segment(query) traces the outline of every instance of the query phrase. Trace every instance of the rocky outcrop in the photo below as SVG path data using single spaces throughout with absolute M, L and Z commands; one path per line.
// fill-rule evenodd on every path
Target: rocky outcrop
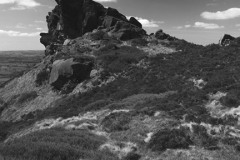
M 51 34 L 47 33 L 40 33 L 41 38 L 40 41 L 45 47 L 51 44 L 52 40 L 52 38 Z
M 66 38 L 73 39 L 79 37 L 83 35 L 88 32 L 91 32 L 101 26 L 109 31 L 113 29 L 115 30 L 111 32 L 117 32 L 115 25 L 119 22 L 124 23 L 125 28 L 119 32 L 119 34 L 129 34 L 131 29 L 131 34 L 138 34 L 137 38 L 138 37 L 143 36 L 146 32 L 142 28 L 142 24 L 132 17 L 129 21 L 123 14 L 119 13 L 116 9 L 110 8 L 106 8 L 102 5 L 98 3 L 91 0 L 56 0 L 58 5 L 50 12 L 49 12 L 47 17 L 46 17 L 48 25 L 48 33 L 41 33 L 41 42 L 45 47 L 53 43 L 58 43 L 63 44 Z M 137 36 L 128 36 L 127 39 L 131 39 L 131 37 L 135 37 Z
M 120 13 L 115 9 L 110 7 L 106 8 L 102 5 L 92 0 L 56 0 L 57 5 L 46 17 L 48 28 L 48 33 L 40 33 L 41 38 L 40 41 L 45 47 L 45 56 L 52 56 L 53 65 L 50 77 L 49 83 L 57 89 L 61 89 L 67 82 L 73 80 L 82 81 L 89 77 L 93 64 L 83 57 L 80 63 L 77 59 L 82 56 L 90 53 L 94 48 L 98 48 L 99 45 L 92 44 L 92 41 L 97 40 L 110 39 L 127 40 L 136 38 L 140 38 L 146 35 L 146 31 L 142 29 L 141 23 L 136 19 L 132 17 L 128 20 L 124 15 Z M 76 41 L 78 37 L 85 39 L 80 42 Z M 85 41 L 89 38 L 89 42 Z
M 225 46 L 229 45 L 231 41 L 236 39 L 236 38 L 228 34 L 224 34 L 220 40 L 219 41 L 219 45 L 221 46 Z
M 138 26 L 140 28 L 142 28 L 142 24 L 136 19 L 137 18 L 131 17 L 129 20 L 131 24 Z
M 164 33 L 162 29 L 158 30 L 155 34 L 155 38 L 156 38 L 160 40 L 173 40 L 173 36 L 172 38 L 169 34 Z
M 133 25 L 132 24 L 121 21 L 120 21 L 118 22 L 117 22 L 113 29 L 109 32 L 109 35 L 116 38 L 124 41 L 125 40 L 133 39 L 138 38 L 142 37 L 141 36 L 146 34 L 146 33 L 143 29 L 136 27 Z
M 90 73 L 92 69 L 93 64 L 85 59 L 80 60 L 76 61 L 72 58 L 65 60 L 58 60 L 54 62 L 52 68 L 50 76 L 49 83 L 57 89 L 61 89 L 69 80 L 74 80 L 78 82 L 80 82 L 90 77 Z

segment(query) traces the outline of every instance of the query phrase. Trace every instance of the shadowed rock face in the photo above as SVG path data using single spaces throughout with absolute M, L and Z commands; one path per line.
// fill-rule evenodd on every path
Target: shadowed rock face
M 103 26 L 103 28 L 110 28 L 116 25 L 117 22 L 123 22 L 130 25 L 131 23 L 131 30 L 134 28 L 141 30 L 141 34 L 147 34 L 142 28 L 142 24 L 132 17 L 129 21 L 123 14 L 119 13 L 116 9 L 110 8 L 106 8 L 100 4 L 91 0 L 56 0 L 58 5 L 50 12 L 46 18 L 48 25 L 48 33 L 42 33 L 40 42 L 46 46 L 50 44 L 51 42 L 58 43 L 62 44 L 66 38 L 74 39 L 83 35 L 88 32 L 92 32 L 93 30 L 98 28 L 99 26 Z
M 57 89 L 61 89 L 66 82 L 70 80 L 75 80 L 79 82 L 80 82 L 90 77 L 90 73 L 92 69 L 92 63 L 84 61 L 82 62 L 73 61 L 75 60 L 72 58 L 65 60 L 58 60 L 53 63 L 53 65 L 50 76 L 49 83 Z
M 220 40 L 219 41 L 219 45 L 222 46 L 226 46 L 230 44 L 230 41 L 237 39 L 232 36 L 228 34 L 224 34 Z

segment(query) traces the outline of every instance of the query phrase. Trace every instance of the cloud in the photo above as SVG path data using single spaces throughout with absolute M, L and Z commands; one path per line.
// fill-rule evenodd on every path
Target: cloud
M 117 2 L 117 0 L 94 0 L 97 2 L 103 3 L 108 2 Z
M 36 30 L 44 30 L 41 28 L 36 28 Z
M 194 25 L 186 24 L 188 25 L 174 27 L 172 28 L 180 30 L 181 29 L 193 27 L 197 28 L 210 29 L 219 29 L 224 28 L 224 26 L 220 26 L 216 24 L 212 23 L 197 22 L 196 21 Z
M 191 25 L 186 25 L 182 26 L 177 26 L 172 28 L 179 30 L 185 28 L 189 28 L 193 26 Z
M 38 3 L 34 0 L 0 0 L 0 4 L 14 4 L 14 6 L 9 9 L 12 10 L 23 10 L 36 7 L 41 5 L 42 4 Z
M 215 3 L 210 3 L 205 6 L 217 6 L 219 4 Z
M 196 24 L 192 27 L 207 29 L 219 29 L 224 28 L 224 26 L 220 26 L 216 24 L 212 23 L 197 22 L 194 23 Z
M 172 27 L 178 30 L 185 28 L 182 26 L 178 26 L 176 27 Z
M 45 23 L 45 21 L 37 20 L 34 22 L 39 23 Z
M 206 19 L 215 20 L 222 20 L 231 19 L 235 18 L 240 17 L 240 8 L 231 8 L 229 9 L 224 11 L 210 12 L 204 12 L 201 14 L 201 18 L 202 17 Z
M 159 24 L 165 23 L 162 21 L 158 21 L 150 20 L 139 17 L 135 17 L 142 25 L 143 27 L 150 28 L 155 27 L 159 27 Z M 133 16 L 127 16 L 128 20 L 129 19 Z
M 10 30 L 11 31 L 0 30 L 0 36 L 2 34 L 7 35 L 13 37 L 30 37 L 39 36 L 40 32 L 27 33 L 23 33 L 18 31 L 14 31 Z
M 240 27 L 240 24 L 237 24 L 234 26 L 239 27 Z
M 21 24 L 19 24 L 15 26 L 15 28 L 19 28 L 23 29 L 27 28 L 23 25 Z

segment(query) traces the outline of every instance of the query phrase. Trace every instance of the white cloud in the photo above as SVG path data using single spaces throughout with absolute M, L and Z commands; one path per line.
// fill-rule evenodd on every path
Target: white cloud
M 191 25 L 186 25 L 182 26 L 177 26 L 172 28 L 179 30 L 185 28 L 189 28 L 193 26 Z
M 13 3 L 16 1 L 14 0 L 1 0 L 0 3 L 0 4 L 4 4 Z
M 162 21 L 158 21 L 150 20 L 139 17 L 133 17 L 135 18 L 141 23 L 143 27 L 151 28 L 154 27 L 159 27 L 159 24 L 165 23 Z M 127 16 L 128 20 L 129 19 L 133 16 Z
M 41 28 L 36 28 L 36 30 L 44 30 Z
M 117 2 L 117 0 L 96 0 L 94 1 L 102 3 L 107 2 Z
M 178 26 L 176 27 L 172 27 L 178 30 L 183 29 L 181 28 L 185 28 L 182 26 Z
M 194 25 L 186 24 L 188 25 L 173 27 L 175 29 L 181 30 L 180 29 L 193 27 L 197 28 L 210 29 L 219 29 L 224 28 L 224 26 L 220 26 L 216 24 L 212 23 L 197 22 L 196 21 Z
M 210 3 L 205 6 L 217 6 L 219 4 L 215 3 Z
M 14 28 L 18 28 L 22 29 L 26 28 L 26 26 L 20 23 L 21 24 L 17 24 Z
M 203 18 L 208 19 L 222 20 L 231 19 L 238 17 L 240 17 L 240 8 L 231 8 L 229 9 L 224 11 L 210 12 L 203 12 L 201 15 Z
M 39 36 L 40 32 L 27 33 L 23 33 L 18 31 L 14 31 L 10 30 L 11 31 L 0 30 L 0 36 L 2 34 L 7 35 L 13 37 L 28 37 Z
M 186 28 L 190 28 L 192 26 L 190 25 L 185 25 Z
M 239 27 L 240 27 L 240 24 L 237 24 L 234 26 Z
M 45 23 L 45 21 L 37 20 L 34 22 L 39 23 Z
M 14 4 L 14 6 L 9 9 L 12 10 L 23 10 L 36 7 L 41 5 L 42 4 L 38 3 L 34 0 L 0 0 L 0 4 Z
M 194 23 L 196 24 L 192 27 L 207 29 L 219 29 L 224 28 L 224 26 L 220 26 L 216 24 L 212 23 L 197 22 Z

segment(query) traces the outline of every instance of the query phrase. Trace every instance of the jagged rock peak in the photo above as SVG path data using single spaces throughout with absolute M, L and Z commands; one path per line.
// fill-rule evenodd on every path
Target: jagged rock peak
M 231 41 L 236 39 L 236 38 L 228 34 L 224 34 L 219 41 L 219 45 L 222 46 L 228 46 L 231 42 Z
M 54 43 L 58 43 L 62 44 L 66 38 L 73 39 L 79 37 L 83 35 L 88 32 L 91 32 L 99 27 L 106 29 L 110 32 L 111 30 L 111 35 L 122 40 L 126 40 L 134 38 L 139 37 L 146 34 L 146 31 L 142 29 L 142 25 L 139 21 L 132 17 L 128 20 L 123 14 L 119 13 L 116 9 L 112 8 L 106 8 L 101 4 L 91 0 L 56 0 L 57 5 L 52 11 L 48 13 L 46 19 L 48 27 L 48 33 L 41 33 L 41 42 L 45 47 L 49 45 L 54 42 Z M 119 32 L 119 27 L 117 30 L 115 26 L 118 22 L 118 27 L 120 26 L 124 28 L 124 33 L 123 31 Z

